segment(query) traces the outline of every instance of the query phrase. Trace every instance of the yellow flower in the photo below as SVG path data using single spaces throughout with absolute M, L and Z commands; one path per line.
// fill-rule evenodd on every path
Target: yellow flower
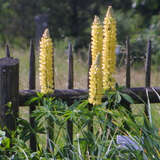
M 104 37 L 103 42 L 102 60 L 103 79 L 103 86 L 104 90 L 111 89 L 115 89 L 115 78 L 113 76 L 114 72 L 115 74 L 116 57 L 115 53 L 116 43 L 116 21 L 114 19 L 111 14 L 111 6 L 109 6 L 106 16 L 104 20 L 103 37 Z
M 103 35 L 103 31 L 102 31 L 103 29 L 101 24 L 100 23 L 99 17 L 95 16 L 91 29 L 92 29 L 91 32 L 91 51 L 92 59 L 92 63 L 95 63 L 96 57 L 98 53 L 102 53 L 102 47 Z
M 95 61 L 92 65 L 90 69 L 89 76 L 90 83 L 89 84 L 89 103 L 93 104 L 94 105 L 100 105 L 102 101 L 103 92 L 102 79 L 102 75 L 101 62 L 100 58 L 101 60 L 101 56 L 102 55 L 98 54 Z
M 103 29 L 101 24 L 100 23 L 99 17 L 95 16 L 91 29 L 91 46 L 92 64 L 90 69 L 89 78 L 89 100 L 88 98 L 90 104 L 97 105 L 101 104 L 102 97 L 103 93 L 102 78 L 102 57 L 101 59 L 102 49 L 103 33 L 102 29 Z
M 52 93 L 54 92 L 54 86 L 53 63 L 53 45 L 51 37 L 50 39 L 49 31 L 50 30 L 46 29 L 45 30 L 40 41 L 40 50 L 39 65 L 39 69 L 40 75 L 39 73 L 40 80 L 41 92 L 45 94 Z

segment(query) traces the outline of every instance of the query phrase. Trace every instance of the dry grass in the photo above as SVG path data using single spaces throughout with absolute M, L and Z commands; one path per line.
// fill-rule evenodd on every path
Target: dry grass
M 55 67 L 55 84 L 57 89 L 65 89 L 67 88 L 68 70 L 68 66 L 67 51 L 63 47 L 60 51 L 59 47 L 58 49 L 55 49 L 54 63 Z M 20 89 L 28 89 L 29 61 L 29 49 L 25 50 L 21 49 L 17 49 L 11 48 L 10 51 L 12 56 L 19 59 L 20 63 Z M 73 53 L 74 55 L 74 87 L 77 88 L 86 88 L 87 86 L 87 74 L 88 70 L 87 65 L 87 61 L 85 61 L 85 62 Z M 131 86 L 134 87 L 141 87 L 145 85 L 145 76 L 144 67 L 138 68 L 140 69 L 134 69 L 132 66 L 131 71 Z M 118 84 L 124 86 L 125 84 L 125 67 L 121 67 L 117 69 L 115 76 L 116 80 Z M 151 86 L 159 86 L 160 79 L 160 75 L 158 71 L 152 70 L 151 77 Z M 40 89 L 39 83 L 38 62 L 38 53 L 36 53 L 36 89 Z M 0 56 L 0 57 L 4 57 L 4 49 L 1 49 Z

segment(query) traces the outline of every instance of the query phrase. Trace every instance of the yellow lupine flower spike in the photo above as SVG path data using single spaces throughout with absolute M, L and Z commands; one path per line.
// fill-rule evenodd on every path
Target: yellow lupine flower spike
M 50 30 L 46 29 L 45 30 L 40 41 L 40 49 L 39 66 L 39 72 L 40 82 L 41 92 L 44 94 L 53 93 L 54 91 L 54 85 L 53 68 L 53 46 L 52 39 L 50 37 L 49 31 Z
M 103 42 L 102 60 L 103 79 L 103 86 L 104 90 L 111 89 L 115 89 L 115 78 L 113 77 L 113 73 L 115 73 L 116 57 L 115 53 L 116 43 L 116 22 L 114 18 L 112 17 L 111 12 L 112 7 L 110 5 L 109 7 L 106 16 L 104 20 L 103 37 L 104 37 Z
M 95 62 L 92 65 L 90 69 L 89 76 L 89 99 L 88 99 L 90 104 L 96 105 L 100 105 L 102 102 L 103 91 L 102 78 L 101 60 L 101 54 L 99 53 L 96 58 Z
M 102 49 L 103 37 L 103 28 L 101 24 L 100 23 L 99 17 L 95 16 L 91 29 L 92 29 L 91 32 L 91 51 L 92 59 L 92 63 L 94 63 L 96 59 L 96 57 L 98 53 L 102 53 Z

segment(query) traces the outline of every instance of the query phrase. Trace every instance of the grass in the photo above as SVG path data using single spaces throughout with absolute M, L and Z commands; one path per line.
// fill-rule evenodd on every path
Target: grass
M 61 42 L 55 42 L 55 53 L 54 57 L 55 73 L 55 88 L 58 89 L 67 89 L 68 68 L 67 49 L 67 42 Z M 20 89 L 28 89 L 28 83 L 29 67 L 29 48 L 27 49 L 19 49 L 12 47 L 11 49 L 10 47 L 11 56 L 12 56 L 19 59 L 20 63 L 20 79 L 19 84 Z M 74 61 L 74 88 L 84 89 L 87 88 L 87 74 L 88 70 L 87 65 L 87 59 L 86 61 L 82 60 L 80 55 L 77 56 L 73 51 Z M 144 67 L 141 67 L 137 69 L 137 67 L 132 67 L 131 70 L 131 87 L 141 87 L 145 85 L 145 76 Z M 118 67 L 116 72 L 115 77 L 119 85 L 125 86 L 125 67 Z M 159 110 L 160 106 L 159 104 L 153 104 L 151 105 L 152 111 L 152 115 L 153 119 L 160 128 L 160 114 Z M 159 86 L 160 79 L 160 75 L 159 73 L 160 71 L 156 71 L 152 68 L 151 77 L 151 86 Z M 38 54 L 36 51 L 36 89 L 40 89 L 39 81 L 38 64 Z M 134 114 L 141 113 L 142 113 L 144 108 L 143 105 L 134 105 L 132 106 Z M 5 49 L 1 47 L 0 53 L 0 57 L 4 57 L 5 53 Z M 22 116 L 25 117 L 28 115 L 27 109 L 25 108 L 26 109 L 22 109 Z

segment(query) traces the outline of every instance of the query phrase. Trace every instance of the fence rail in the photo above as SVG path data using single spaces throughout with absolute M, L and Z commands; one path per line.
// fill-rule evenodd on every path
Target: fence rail
M 10 129 L 15 129 L 16 125 L 14 117 L 10 115 L 6 115 L 7 111 L 6 106 L 10 101 L 16 118 L 18 114 L 18 108 L 22 106 L 27 106 L 26 101 L 30 100 L 33 97 L 37 95 L 38 90 L 36 90 L 36 80 L 35 59 L 35 55 L 33 42 L 32 40 L 30 44 L 29 77 L 29 90 L 23 90 L 19 91 L 19 61 L 16 59 L 10 57 L 10 53 L 8 45 L 6 47 L 6 57 L 1 59 L 0 60 L 0 116 L 0 120 L 1 124 L 6 125 Z M 160 87 L 150 87 L 151 77 L 151 41 L 148 41 L 148 45 L 146 54 L 145 77 L 145 87 L 135 88 L 131 88 L 130 67 L 130 51 L 129 38 L 127 38 L 126 45 L 126 88 L 121 91 L 127 94 L 133 98 L 135 104 L 139 104 L 141 103 L 145 104 L 145 112 L 149 117 L 149 111 L 148 102 L 153 103 L 160 103 Z M 80 90 L 81 89 L 74 89 L 74 74 L 73 61 L 72 46 L 73 45 L 69 44 L 68 49 L 68 85 L 66 90 L 60 90 L 56 89 L 54 93 L 50 96 L 54 97 L 58 99 L 59 98 L 68 103 L 68 105 L 72 105 L 75 99 L 87 99 L 88 95 L 89 81 L 89 77 L 87 84 L 88 88 Z M 71 120 L 67 120 L 67 132 L 69 136 L 70 142 L 73 143 L 73 125 Z M 34 128 L 35 122 L 34 118 L 30 116 L 35 109 L 37 104 L 35 103 L 29 106 L 29 113 L 31 126 Z M 36 138 L 33 133 L 30 138 L 30 148 L 34 151 L 36 151 Z M 91 51 L 89 46 L 88 59 L 88 78 L 89 76 L 89 70 L 91 66 Z M 90 122 L 88 128 L 93 133 L 93 122 Z M 53 135 L 53 131 L 49 131 L 50 132 L 48 135 L 50 139 Z M 125 98 L 121 100 L 121 104 L 126 104 Z M 91 110 L 93 106 L 89 105 L 89 110 Z M 106 97 L 102 98 L 106 100 Z
M 135 88 L 126 88 L 122 90 L 121 91 L 121 92 L 126 94 L 133 98 L 134 104 L 143 104 L 147 103 L 148 99 L 149 98 L 151 104 L 152 103 L 159 103 L 160 101 L 160 97 L 157 95 L 160 95 L 160 87 L 145 88 L 143 87 L 139 87 Z M 52 97 L 56 97 L 57 99 L 61 99 L 64 101 L 68 102 L 76 100 L 83 100 L 88 98 L 88 90 L 76 89 L 72 89 L 60 90 L 56 89 L 53 94 L 49 95 Z M 23 90 L 19 92 L 19 105 L 22 106 L 27 106 L 26 100 L 27 101 L 36 96 L 37 96 L 37 92 L 41 92 L 38 90 Z M 126 103 L 126 100 L 122 98 L 121 103 Z M 103 100 L 107 100 L 107 98 L 105 97 L 103 97 Z M 147 96 L 146 92 L 148 92 L 149 97 L 148 97 Z M 36 105 L 36 104 L 37 103 L 33 104 Z
M 149 88 L 139 87 L 137 88 L 126 88 L 121 91 L 121 92 L 126 94 L 130 96 L 134 100 L 134 104 L 143 104 L 147 103 L 148 98 L 146 92 L 148 92 L 150 103 L 158 103 L 160 102 L 160 98 L 158 95 L 158 94 L 160 95 L 160 87 L 155 87 Z M 68 102 L 76 100 L 80 100 L 87 99 L 88 97 L 88 90 L 76 89 L 72 89 L 60 90 L 56 89 L 53 94 L 49 95 L 52 97 L 56 97 L 57 99 L 61 99 L 64 101 Z M 27 101 L 36 96 L 37 96 L 37 92 L 41 92 L 38 90 L 21 90 L 19 93 L 19 105 L 22 106 L 27 106 L 26 100 Z M 126 103 L 126 100 L 122 98 L 121 103 Z M 104 96 L 103 100 L 107 100 Z M 36 106 L 36 103 L 35 104 Z

